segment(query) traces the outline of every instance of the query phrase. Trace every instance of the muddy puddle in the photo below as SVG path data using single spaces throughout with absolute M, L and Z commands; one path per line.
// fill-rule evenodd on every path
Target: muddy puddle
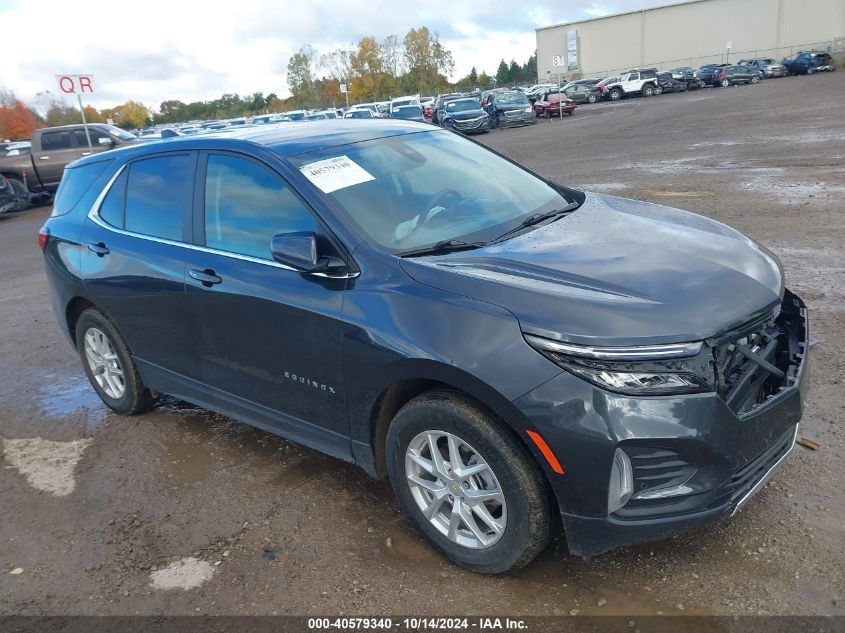
M 85 376 L 66 378 L 59 378 L 54 374 L 46 374 L 44 378 L 44 385 L 38 390 L 36 401 L 40 411 L 52 419 L 65 420 L 71 417 L 83 416 L 87 424 L 94 425 L 104 422 L 109 414 L 109 410 L 99 397 Z

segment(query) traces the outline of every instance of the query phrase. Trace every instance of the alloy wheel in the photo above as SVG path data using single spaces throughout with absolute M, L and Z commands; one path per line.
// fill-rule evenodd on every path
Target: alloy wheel
M 493 470 L 479 453 L 459 436 L 443 431 L 429 430 L 421 432 L 410 441 L 405 456 L 405 473 L 412 496 L 422 514 L 439 532 L 458 545 L 472 549 L 485 549 L 494 545 L 504 534 L 507 523 L 507 507 L 503 491 Z
M 124 374 L 116 352 L 111 342 L 106 334 L 96 327 L 91 327 L 84 334 L 84 352 L 91 372 L 98 385 L 107 396 L 118 401 L 124 395 L 126 387 Z

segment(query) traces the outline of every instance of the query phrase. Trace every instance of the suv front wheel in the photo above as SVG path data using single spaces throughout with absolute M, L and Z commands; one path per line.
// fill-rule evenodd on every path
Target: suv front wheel
M 618 88 L 615 88 L 610 90 L 608 96 L 611 101 L 617 101 L 621 99 L 622 95 L 622 91 Z
M 389 477 L 403 512 L 432 545 L 455 563 L 476 572 L 499 573 L 517 570 L 532 561 L 549 542 L 551 517 L 548 494 L 539 473 L 527 454 L 491 416 L 460 394 L 446 390 L 435 390 L 414 398 L 397 413 L 388 431 L 386 449 Z

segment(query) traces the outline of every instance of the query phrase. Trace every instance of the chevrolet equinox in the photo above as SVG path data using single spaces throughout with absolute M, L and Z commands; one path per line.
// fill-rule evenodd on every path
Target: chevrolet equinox
M 358 465 L 375 477 L 388 476 L 403 512 L 431 544 L 455 563 L 479 572 L 507 572 L 529 563 L 556 533 L 563 532 L 570 553 L 589 557 L 620 546 L 671 536 L 733 514 L 759 489 L 794 446 L 807 383 L 808 324 L 806 306 L 784 286 L 783 269 L 772 252 L 723 224 L 690 213 L 636 201 L 587 193 L 557 184 L 455 133 L 412 122 L 356 120 L 306 123 L 143 144 L 81 159 L 67 167 L 50 217 L 39 233 L 56 317 L 79 354 L 90 383 L 109 408 L 129 416 L 149 411 L 159 394 L 170 394 Z

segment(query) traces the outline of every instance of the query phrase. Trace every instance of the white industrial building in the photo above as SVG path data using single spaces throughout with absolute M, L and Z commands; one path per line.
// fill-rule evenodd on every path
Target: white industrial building
M 681 66 L 697 67 L 706 63 L 734 62 L 748 57 L 771 57 L 780 60 L 800 50 L 818 49 L 833 53 L 845 51 L 845 0 L 694 0 L 670 5 L 540 28 L 536 29 L 538 81 L 556 81 L 564 76 L 568 79 L 614 75 L 631 68 L 652 67 L 665 70 Z

